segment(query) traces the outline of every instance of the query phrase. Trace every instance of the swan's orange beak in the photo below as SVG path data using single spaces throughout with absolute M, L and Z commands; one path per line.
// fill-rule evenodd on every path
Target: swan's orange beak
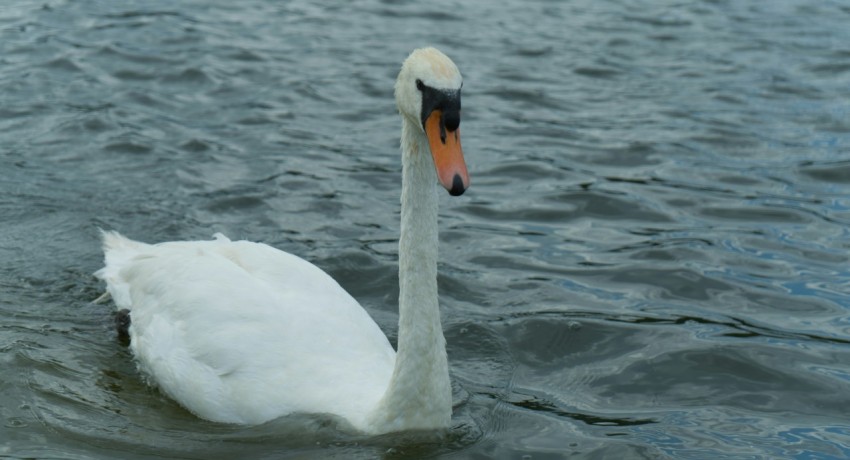
M 434 110 L 425 121 L 425 129 L 438 178 L 443 187 L 453 196 L 462 195 L 469 186 L 470 181 L 461 146 L 459 127 L 452 131 L 447 131 L 442 110 Z

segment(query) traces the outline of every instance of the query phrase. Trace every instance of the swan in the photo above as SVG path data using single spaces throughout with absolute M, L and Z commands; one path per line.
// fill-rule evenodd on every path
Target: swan
M 459 133 L 462 77 L 453 61 L 435 48 L 414 50 L 403 63 L 393 90 L 401 119 L 402 181 L 399 253 L 399 323 L 397 352 L 368 313 L 330 276 L 306 260 L 261 243 L 231 240 L 217 233 L 212 240 L 147 244 L 131 240 L 114 231 L 102 232 L 105 266 L 94 274 L 106 282 L 106 294 L 129 319 L 130 347 L 139 369 L 149 382 L 198 417 L 216 422 L 255 425 L 293 413 L 321 413 L 341 417 L 357 431 L 373 434 L 419 429 L 445 429 L 451 425 L 452 397 L 444 335 L 441 326 L 437 284 L 438 208 L 437 182 L 454 196 L 464 193 L 470 182 L 460 143 Z

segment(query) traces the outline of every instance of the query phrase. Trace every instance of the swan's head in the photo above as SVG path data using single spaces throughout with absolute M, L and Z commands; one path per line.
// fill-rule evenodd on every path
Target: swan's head
M 461 147 L 459 125 L 460 125 L 462 77 L 454 63 L 441 52 L 433 48 L 423 48 L 413 51 L 403 64 L 395 86 L 395 95 L 399 112 L 405 117 L 427 137 L 439 181 L 451 195 L 461 195 L 468 187 L 470 182 Z

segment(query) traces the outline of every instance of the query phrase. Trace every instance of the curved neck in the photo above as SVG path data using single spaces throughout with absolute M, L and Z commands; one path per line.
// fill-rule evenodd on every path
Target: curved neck
M 402 142 L 403 162 L 401 209 L 401 227 L 399 249 L 399 281 L 400 285 L 398 347 L 393 375 L 388 387 L 373 416 L 375 431 L 382 432 L 416 429 L 444 428 L 449 426 L 451 415 L 451 391 L 444 338 L 441 325 L 437 286 L 438 208 L 437 177 L 427 140 L 422 131 L 403 116 Z

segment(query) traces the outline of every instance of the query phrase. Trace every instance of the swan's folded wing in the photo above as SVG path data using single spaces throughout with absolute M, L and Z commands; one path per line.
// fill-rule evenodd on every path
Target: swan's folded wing
M 193 243 L 169 243 L 147 247 L 147 251 L 126 263 L 119 272 L 120 282 L 129 286 L 131 345 L 143 371 L 153 377 L 161 389 L 200 417 L 221 422 L 258 423 L 287 413 L 326 407 L 328 412 L 340 413 L 340 405 L 348 404 L 354 413 L 377 402 L 391 376 L 395 355 L 386 338 L 368 314 L 333 279 L 309 262 L 265 245 L 246 242 L 210 241 Z

